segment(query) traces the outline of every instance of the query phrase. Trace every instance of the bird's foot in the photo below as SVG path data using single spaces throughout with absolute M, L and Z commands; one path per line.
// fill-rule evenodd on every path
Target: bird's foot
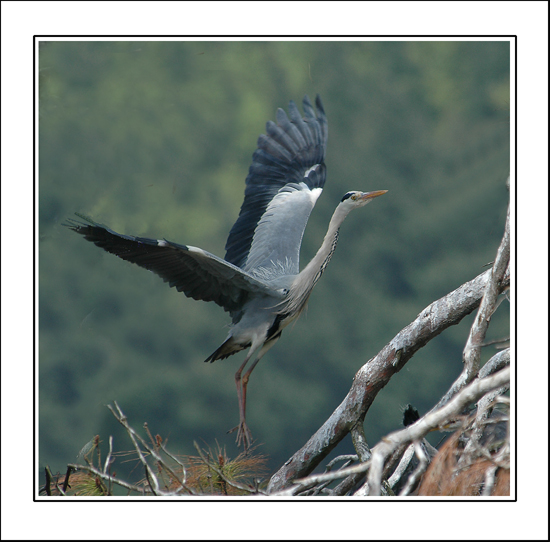
M 231 433 L 237 430 L 237 435 L 236 442 L 238 446 L 243 446 L 246 453 L 250 447 L 252 443 L 252 435 L 245 421 L 241 419 L 240 424 L 227 432 Z

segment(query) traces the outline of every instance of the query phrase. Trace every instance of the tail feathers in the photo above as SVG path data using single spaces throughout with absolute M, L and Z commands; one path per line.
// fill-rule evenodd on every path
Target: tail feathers
M 213 362 L 220 359 L 224 359 L 234 354 L 235 354 L 248 347 L 251 344 L 245 345 L 239 344 L 234 341 L 233 337 L 228 337 L 224 343 L 212 354 L 204 362 Z

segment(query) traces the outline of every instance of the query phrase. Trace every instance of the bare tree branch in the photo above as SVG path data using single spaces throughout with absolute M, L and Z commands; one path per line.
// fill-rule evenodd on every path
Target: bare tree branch
M 421 442 L 417 440 L 413 444 L 413 449 L 416 455 L 419 460 L 419 464 L 413 473 L 409 478 L 404 488 L 399 494 L 401 496 L 405 496 L 411 494 L 416 485 L 426 470 L 429 464 L 429 460 L 427 455 L 424 450 Z
M 495 481 L 495 474 L 498 468 L 498 465 L 491 465 L 487 470 L 485 474 L 485 479 L 483 493 L 482 491 L 482 496 L 488 496 L 492 495 L 493 490 Z
M 361 462 L 365 462 L 369 460 L 371 456 L 371 450 L 367 443 L 364 431 L 363 422 L 356 424 L 351 430 L 352 441 L 355 449 Z M 364 477 L 364 473 L 356 473 L 349 476 L 334 488 L 333 495 L 345 495 L 352 491 L 354 487 L 361 483 Z
M 411 443 L 406 450 L 400 462 L 397 467 L 388 480 L 389 484 L 393 489 L 397 484 L 403 477 L 411 462 L 414 455 L 415 450 L 413 445 Z M 368 495 L 368 490 L 363 494 Z
M 410 494 L 415 489 L 418 482 L 431 460 L 439 452 L 426 439 L 422 439 L 419 445 L 422 449 L 420 453 L 415 447 L 416 443 L 413 443 L 408 446 L 399 463 L 387 481 L 387 483 L 394 493 L 398 493 L 403 496 L 403 491 L 406 487 L 406 494 Z M 426 460 L 426 466 L 420 465 L 423 470 L 418 470 L 419 464 L 415 466 L 414 461 L 415 455 L 420 458 L 423 454 Z M 368 483 L 355 493 L 355 495 L 363 494 L 368 496 Z M 385 479 L 383 479 L 381 489 L 382 495 L 386 495 L 386 490 Z M 417 476 L 414 475 L 416 470 Z M 411 484 L 407 488 L 407 484 Z
M 382 479 L 393 466 L 387 464 L 386 459 L 390 456 L 400 456 L 411 441 L 415 443 L 414 448 L 415 453 L 419 456 L 420 464 L 414 474 L 417 478 L 424 472 L 428 462 L 425 452 L 421 447 L 421 440 L 431 431 L 437 428 L 462 410 L 467 405 L 477 400 L 488 392 L 509 382 L 511 369 L 507 367 L 496 374 L 475 381 L 460 392 L 446 405 L 434 412 L 429 413 L 404 429 L 390 434 L 386 437 L 372 449 L 372 456 L 370 460 L 363 463 L 332 472 L 309 476 L 305 478 L 295 480 L 290 488 L 270 494 L 278 496 L 288 496 L 295 495 L 304 489 L 320 483 L 324 483 L 369 471 L 368 480 L 365 484 L 355 495 L 380 495 Z M 415 478 L 410 484 L 416 483 Z M 366 488 L 371 488 L 367 493 Z
M 510 367 L 506 367 L 497 373 L 482 379 L 477 379 L 462 390 L 447 404 L 435 411 L 431 411 L 415 423 L 402 430 L 389 434 L 378 444 L 373 448 L 368 479 L 370 487 L 370 495 L 380 495 L 380 487 L 384 464 L 387 457 L 395 451 L 397 447 L 406 443 L 422 439 L 429 432 L 437 428 L 448 419 L 458 414 L 469 404 L 476 401 L 488 392 L 505 385 L 510 381 Z
M 395 336 L 375 357 L 370 359 L 356 374 L 350 390 L 343 401 L 324 424 L 294 456 L 288 460 L 278 472 L 273 475 L 268 486 L 268 492 L 275 492 L 282 489 L 295 479 L 307 476 L 358 423 L 362 423 L 367 412 L 379 391 L 386 385 L 394 374 L 403 368 L 416 352 L 433 338 L 452 325 L 458 324 L 462 319 L 478 307 L 494 271 L 488 270 L 425 308 L 414 321 Z M 509 286 L 509 274 L 498 284 L 498 290 L 502 291 Z
M 478 312 L 472 326 L 463 354 L 464 369 L 449 390 L 432 410 L 436 409 L 445 404 L 460 390 L 470 382 L 478 375 L 480 362 L 480 354 L 491 317 L 498 306 L 498 296 L 509 287 L 510 228 L 510 211 L 508 206 L 507 217 L 503 236 L 485 288 Z
M 149 453 L 154 454 L 155 458 L 159 460 L 158 455 L 151 450 L 144 441 L 128 423 L 126 416 L 124 415 L 116 401 L 114 402 L 117 413 L 111 405 L 107 405 L 119 423 L 123 425 L 131 439 L 140 460 L 144 467 L 147 481 L 148 481 L 151 491 L 155 495 L 160 495 L 164 494 L 160 487 L 157 477 L 151 469 L 145 458 L 137 441 L 139 439 Z
M 147 481 L 150 487 L 151 492 L 155 495 L 172 495 L 177 494 L 184 489 L 189 493 L 194 494 L 191 488 L 187 487 L 184 480 L 181 480 L 166 463 L 159 454 L 156 449 L 156 445 L 153 438 L 153 447 L 149 446 L 145 441 L 129 424 L 125 415 L 124 415 L 116 401 L 114 402 L 116 410 L 110 405 L 106 405 L 119 422 L 126 430 L 131 439 L 140 460 L 144 467 Z M 138 439 L 145 449 L 172 478 L 177 481 L 180 486 L 178 490 L 165 492 L 161 488 L 157 477 L 149 465 L 137 441 Z M 174 459 L 172 455 L 168 454 L 170 458 Z M 163 445 L 162 450 L 166 451 Z M 176 462 L 181 465 L 181 462 Z
M 506 366 L 510 364 L 510 349 L 509 347 L 499 352 L 489 359 L 481 369 L 479 372 L 479 377 L 483 378 L 498 371 Z
M 481 348 L 488 328 L 490 319 L 497 307 L 497 298 L 502 293 L 501 282 L 503 281 L 505 273 L 509 265 L 510 251 L 510 211 L 508 206 L 507 216 L 504 234 L 499 247 L 497 253 L 492 270 L 490 279 L 487 284 L 477 315 L 472 325 L 468 339 L 463 354 L 463 360 L 467 368 L 468 374 L 472 375 L 470 381 L 477 376 L 479 369 Z

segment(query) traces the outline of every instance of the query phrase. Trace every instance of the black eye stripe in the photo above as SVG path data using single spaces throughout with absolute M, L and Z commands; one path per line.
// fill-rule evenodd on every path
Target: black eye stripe
M 342 198 L 341 202 L 342 202 L 351 197 L 354 193 L 355 192 L 349 192 L 345 194 Z

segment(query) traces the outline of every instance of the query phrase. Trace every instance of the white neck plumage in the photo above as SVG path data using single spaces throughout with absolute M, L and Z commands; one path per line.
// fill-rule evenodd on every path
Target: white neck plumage
M 336 247 L 339 235 L 339 229 L 344 220 L 352 209 L 342 201 L 337 207 L 330 221 L 328 229 L 321 246 L 316 254 L 308 264 L 296 277 L 290 289 L 284 308 L 281 312 L 299 315 L 304 309 L 313 288 L 321 276 L 329 262 Z

